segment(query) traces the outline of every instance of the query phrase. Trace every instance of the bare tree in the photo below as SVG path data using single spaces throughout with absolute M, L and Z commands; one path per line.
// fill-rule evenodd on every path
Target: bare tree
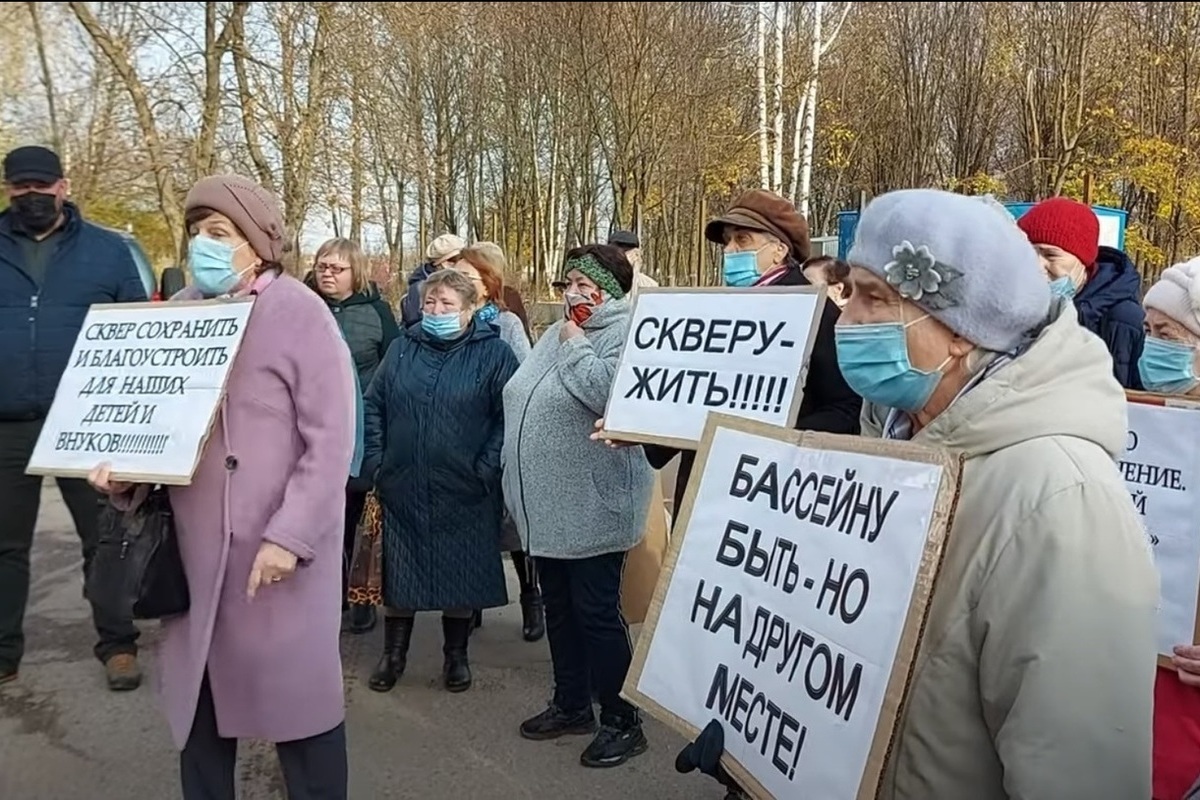
M 766 43 L 767 37 L 768 3 L 761 0 L 756 5 L 755 19 L 756 23 L 756 59 L 758 102 L 758 128 L 761 189 L 769 189 L 771 185 L 771 153 L 768 124 L 767 61 Z
M 826 38 L 823 23 L 826 3 L 815 1 L 812 5 L 812 17 L 809 47 L 810 54 L 809 73 L 803 97 L 798 104 L 793 149 L 792 190 L 790 194 L 792 201 L 804 216 L 809 216 L 813 162 L 815 143 L 817 102 L 822 58 L 834 44 L 853 4 L 849 2 L 843 3 L 840 16 Z
M 181 195 L 177 187 L 173 171 L 173 162 L 156 124 L 149 95 L 134 66 L 127 47 L 113 36 L 98 20 L 86 2 L 70 2 L 69 7 L 97 47 L 123 82 L 133 104 L 140 132 L 143 137 L 155 181 L 158 205 L 170 228 L 182 232 L 184 228 Z
M 57 109 L 56 93 L 47 55 L 44 36 L 37 2 L 29 2 L 25 4 L 28 9 L 31 20 L 35 46 L 41 74 L 41 79 L 46 97 L 52 143 L 56 152 L 63 153 L 63 138 L 59 124 Z

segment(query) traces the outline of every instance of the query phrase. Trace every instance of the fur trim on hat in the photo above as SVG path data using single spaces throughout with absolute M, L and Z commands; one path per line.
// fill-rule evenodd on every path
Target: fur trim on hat
M 1163 271 L 1158 281 L 1146 292 L 1143 304 L 1146 309 L 1154 309 L 1186 328 L 1200 338 L 1200 256 L 1170 267 Z

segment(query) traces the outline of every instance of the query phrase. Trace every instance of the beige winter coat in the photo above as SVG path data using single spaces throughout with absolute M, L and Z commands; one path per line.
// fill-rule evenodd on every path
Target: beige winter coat
M 1125 401 L 1103 342 L 1080 326 L 1070 310 L 1046 328 L 1029 350 L 985 379 L 913 438 L 966 454 L 961 496 L 891 760 L 880 796 L 883 800 L 1145 800 L 1151 796 L 1151 745 L 1157 579 L 1146 539 L 1113 459 L 1122 452 L 1127 430 Z

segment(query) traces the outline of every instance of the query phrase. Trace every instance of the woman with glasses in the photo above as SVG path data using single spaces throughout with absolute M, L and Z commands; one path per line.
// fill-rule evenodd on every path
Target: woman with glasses
M 317 249 L 310 278 L 312 287 L 322 296 L 340 327 L 350 349 L 358 377 L 360 391 L 365 392 L 392 341 L 398 336 L 399 330 L 392 310 L 375 285 L 368 277 L 366 259 L 359 245 L 349 239 L 335 238 L 325 242 Z M 344 536 L 344 574 L 347 579 L 358 525 L 370 487 L 368 475 L 348 480 Z M 355 605 L 348 608 L 344 629 L 357 634 L 365 633 L 373 629 L 376 623 L 376 609 L 368 605 Z M 343 580 L 343 598 L 347 590 Z

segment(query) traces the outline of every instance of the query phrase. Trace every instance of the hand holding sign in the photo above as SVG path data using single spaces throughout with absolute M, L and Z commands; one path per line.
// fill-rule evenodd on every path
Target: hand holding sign
M 1173 648 L 1172 664 L 1175 668 L 1180 681 L 1186 685 L 1200 688 L 1200 646 L 1192 645 L 1178 645 Z
M 132 490 L 134 484 L 124 481 L 115 481 L 111 479 L 111 466 L 108 462 L 104 462 L 92 469 L 87 478 L 90 485 L 100 493 L 111 496 L 124 494 Z
M 603 416 L 594 423 L 595 432 L 588 436 L 593 441 L 602 441 L 610 447 L 615 448 L 613 449 L 636 446 L 635 443 L 609 439 L 604 435 L 605 423 Z

